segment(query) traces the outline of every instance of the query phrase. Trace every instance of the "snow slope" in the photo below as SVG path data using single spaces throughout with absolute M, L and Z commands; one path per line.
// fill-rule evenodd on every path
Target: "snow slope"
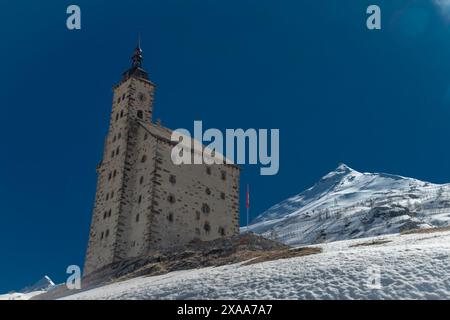
M 249 227 L 250 230 L 266 237 L 278 240 L 291 245 L 310 244 L 349 239 L 395 233 L 408 229 L 446 226 L 450 224 L 450 184 L 439 185 L 401 176 L 379 173 L 361 173 L 341 164 L 337 169 L 327 174 L 314 186 L 303 192 L 274 206 L 255 219 Z
M 140 277 L 94 289 L 66 297 L 65 299 L 450 299 L 450 232 L 441 232 L 428 234 L 390 235 L 368 239 L 355 239 L 317 245 L 324 249 L 323 253 L 308 256 L 272 261 L 246 266 L 239 264 L 217 267 L 173 272 L 165 275 L 149 277 Z M 380 287 L 374 287 L 370 281 L 373 270 L 380 270 Z M 365 246 L 353 246 L 379 240 L 391 242 Z

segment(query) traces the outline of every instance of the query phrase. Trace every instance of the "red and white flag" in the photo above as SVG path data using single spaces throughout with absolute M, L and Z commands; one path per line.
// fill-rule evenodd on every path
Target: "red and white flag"
M 249 185 L 247 185 L 246 201 L 246 208 L 249 209 L 250 207 L 250 196 Z

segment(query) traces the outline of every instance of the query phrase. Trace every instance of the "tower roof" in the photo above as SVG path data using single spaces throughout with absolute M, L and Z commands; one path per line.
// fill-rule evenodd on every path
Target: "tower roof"
M 138 39 L 137 44 L 132 57 L 132 67 L 141 67 L 143 59 L 141 46 L 140 45 L 140 36 L 138 36 Z
M 123 73 L 123 79 L 121 80 L 125 80 L 131 77 L 141 78 L 142 79 L 149 80 L 148 75 L 148 73 L 142 68 L 143 58 L 141 46 L 140 36 L 138 36 L 138 39 L 137 44 L 132 57 L 131 59 L 132 61 L 132 65 L 130 69 Z

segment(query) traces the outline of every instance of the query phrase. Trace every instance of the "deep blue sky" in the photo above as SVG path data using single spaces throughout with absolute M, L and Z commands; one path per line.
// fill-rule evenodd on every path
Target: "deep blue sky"
M 431 0 L 409 1 L 297 0 L 293 1 L 253 0 L 209 1 L 205 0 L 117 1 L 15 1 L 1 0 L 0 13 L 0 104 L 1 108 L 0 209 L 0 292 L 21 288 L 47 274 L 58 282 L 64 281 L 67 264 L 83 264 L 94 197 L 96 178 L 95 168 L 101 157 L 112 100 L 111 89 L 129 64 L 137 33 L 141 33 L 146 68 L 157 87 L 154 115 L 170 128 L 192 128 L 193 120 L 203 120 L 206 127 L 227 128 L 279 128 L 281 137 L 280 173 L 272 177 L 261 177 L 257 166 L 243 168 L 241 186 L 252 185 L 252 214 L 257 215 L 272 205 L 308 187 L 343 161 L 357 170 L 395 173 L 439 183 L 450 181 L 450 33 L 448 23 Z M 68 31 L 65 27 L 66 7 L 74 2 L 82 8 L 82 31 Z M 379 4 L 382 9 L 382 31 L 370 31 L 365 28 L 366 9 L 369 4 Z

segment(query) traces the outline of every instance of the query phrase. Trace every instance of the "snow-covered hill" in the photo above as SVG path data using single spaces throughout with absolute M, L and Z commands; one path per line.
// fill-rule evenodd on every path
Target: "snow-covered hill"
M 389 235 L 375 238 L 341 241 L 316 245 L 323 248 L 323 253 L 287 259 L 282 259 L 249 265 L 237 264 L 172 272 L 164 275 L 148 277 L 140 277 L 108 285 L 66 297 L 63 299 L 450 299 L 450 232 L 401 235 Z
M 450 184 L 439 185 L 401 176 L 379 173 L 360 173 L 341 163 L 337 169 L 327 174 L 314 186 L 303 192 L 272 207 L 253 221 L 249 228 L 253 232 L 291 245 L 310 244 L 372 236 L 394 233 L 409 229 L 446 226 L 450 224 Z
M 76 299 L 450 299 L 450 231 L 443 230 L 439 232 L 385 235 L 377 237 L 340 241 L 313 245 L 322 248 L 322 253 L 299 257 L 275 260 L 253 264 L 238 263 L 224 266 L 177 271 L 162 275 L 139 277 L 102 286 L 86 291 L 67 296 L 63 299 L 69 300 Z M 25 295 L 13 294 L 0 296 L 0 299 L 28 299 L 37 293 Z

